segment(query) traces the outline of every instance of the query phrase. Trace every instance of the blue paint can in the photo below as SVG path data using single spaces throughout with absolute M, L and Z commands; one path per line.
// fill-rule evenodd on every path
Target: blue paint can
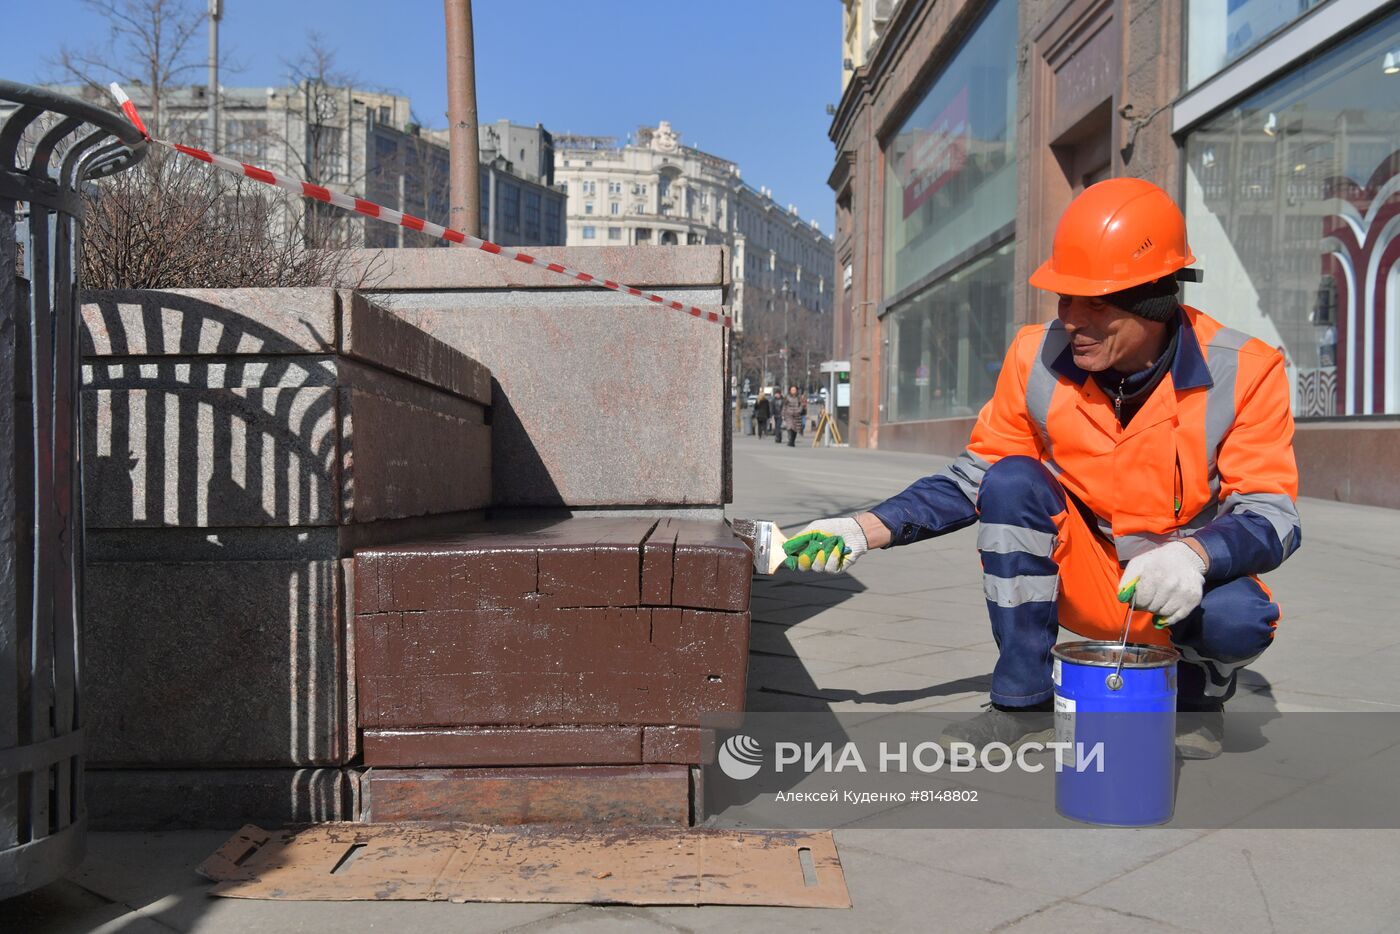
M 1171 818 L 1174 809 L 1175 755 L 1176 665 L 1180 657 L 1175 648 L 1099 641 L 1082 641 L 1058 644 L 1053 648 L 1056 742 L 1071 744 L 1060 751 L 1056 774 L 1056 809 L 1061 816 L 1088 823 L 1116 826 L 1145 826 L 1163 823 Z

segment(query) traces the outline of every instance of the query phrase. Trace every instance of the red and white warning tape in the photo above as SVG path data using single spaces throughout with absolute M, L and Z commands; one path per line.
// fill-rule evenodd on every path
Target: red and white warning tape
M 110 89 L 126 116 L 148 141 L 170 148 L 232 174 L 242 176 L 363 215 L 529 265 L 536 265 L 578 281 L 599 286 L 721 325 L 726 329 L 731 327 L 731 317 L 648 292 L 554 262 L 549 262 L 513 248 L 502 246 L 330 188 L 295 179 L 287 178 L 261 168 L 192 147 L 151 137 L 134 105 L 118 84 L 112 82 Z

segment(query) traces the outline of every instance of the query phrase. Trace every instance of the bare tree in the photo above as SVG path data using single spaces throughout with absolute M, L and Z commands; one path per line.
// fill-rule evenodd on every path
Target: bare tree
M 315 285 L 339 281 L 350 264 L 342 229 L 321 214 L 289 209 L 285 196 L 251 182 L 231 179 L 183 157 L 156 151 L 135 169 L 90 187 L 83 245 L 84 281 L 93 288 L 156 288 Z M 90 12 L 108 23 L 108 40 L 104 48 L 80 52 L 64 47 L 55 62 L 67 80 L 81 83 L 110 107 L 104 84 L 112 77 L 131 84 L 154 134 L 171 130 L 169 95 L 200 69 L 193 47 L 207 16 L 198 0 L 83 0 Z M 304 59 L 323 87 L 334 81 L 331 52 L 314 36 Z M 316 144 L 312 167 L 329 159 L 329 145 Z M 239 135 L 235 145 L 256 147 L 257 141 Z M 324 169 L 309 177 L 325 177 Z
M 243 180 L 221 185 L 201 165 L 188 160 L 178 160 L 159 172 L 132 171 L 105 181 L 96 193 L 90 194 L 84 232 L 84 281 L 89 288 L 211 288 L 322 285 L 343 280 L 351 254 L 343 250 L 306 248 L 300 236 L 287 237 L 274 192 Z
M 178 85 L 202 66 L 191 47 L 208 17 L 197 0 L 82 0 L 92 15 L 108 23 L 108 36 L 104 46 L 77 51 L 64 44 L 53 61 L 63 80 L 92 88 L 105 98 L 107 84 L 113 80 L 143 88 L 147 97 L 148 113 L 143 116 L 153 134 L 159 135 L 165 128 L 162 99 L 167 89 Z

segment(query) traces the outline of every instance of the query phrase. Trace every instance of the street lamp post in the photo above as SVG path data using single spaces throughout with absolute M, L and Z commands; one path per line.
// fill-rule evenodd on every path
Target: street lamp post
M 790 288 L 788 280 L 785 278 L 782 283 L 781 290 L 783 301 L 784 325 L 784 344 L 782 353 L 784 366 L 783 393 L 787 393 L 789 385 L 789 366 L 788 359 L 790 351 L 789 328 L 789 292 Z

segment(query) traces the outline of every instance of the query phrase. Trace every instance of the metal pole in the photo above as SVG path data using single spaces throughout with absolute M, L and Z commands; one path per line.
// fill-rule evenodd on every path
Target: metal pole
M 479 139 L 478 135 L 471 0 L 444 0 L 447 40 L 447 70 L 449 114 L 450 182 L 450 225 L 472 236 L 479 236 Z
M 209 0 L 208 86 L 209 108 L 208 116 L 209 126 L 209 144 L 211 151 L 217 152 L 219 148 L 218 123 L 219 118 L 218 97 L 219 90 L 218 75 L 218 37 L 219 23 L 222 13 L 222 0 Z
M 789 299 L 789 284 L 785 278 L 782 285 L 782 292 L 784 316 L 784 335 L 783 360 L 784 367 L 783 392 L 785 396 L 789 387 L 789 370 L 788 359 L 790 352 L 789 329 Z

